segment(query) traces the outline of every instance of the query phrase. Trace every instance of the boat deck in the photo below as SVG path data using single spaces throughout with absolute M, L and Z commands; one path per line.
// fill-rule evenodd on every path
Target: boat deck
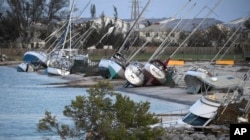
M 244 81 L 238 78 L 231 75 L 221 75 L 223 76 L 209 77 L 201 78 L 200 80 L 206 84 L 216 89 L 231 88 L 235 88 L 241 85 Z

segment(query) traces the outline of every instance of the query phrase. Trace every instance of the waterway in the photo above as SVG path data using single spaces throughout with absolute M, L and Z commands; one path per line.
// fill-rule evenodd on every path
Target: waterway
M 46 110 L 52 112 L 53 115 L 56 115 L 59 120 L 63 122 L 68 120 L 63 116 L 62 112 L 65 105 L 69 105 L 74 98 L 78 95 L 86 95 L 86 88 L 55 87 L 48 85 L 49 83 L 66 82 L 67 80 L 61 77 L 53 76 L 49 76 L 44 73 L 31 72 L 27 73 L 23 72 L 17 72 L 15 66 L 0 66 L 0 140 L 37 140 L 44 139 L 45 135 L 37 131 L 37 124 L 40 119 L 44 117 L 44 113 Z M 135 101 L 149 101 L 151 105 L 150 111 L 156 113 L 161 113 L 183 109 L 189 107 L 186 105 L 184 105 L 166 101 L 147 97 L 123 92 L 119 92 L 128 96 Z M 56 136 L 52 137 L 51 135 L 51 139 L 60 139 Z

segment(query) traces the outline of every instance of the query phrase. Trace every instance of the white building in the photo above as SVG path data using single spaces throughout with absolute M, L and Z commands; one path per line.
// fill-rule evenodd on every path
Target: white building
M 124 33 L 128 32 L 129 30 L 132 26 L 134 22 L 134 20 L 128 19 L 121 19 L 117 18 L 115 22 L 115 18 L 113 17 L 105 16 L 105 18 L 104 16 L 105 26 L 110 23 L 115 23 L 116 29 L 118 31 Z M 103 20 L 100 16 L 99 18 L 85 18 L 75 19 L 73 23 L 76 24 L 81 24 L 83 26 L 85 22 L 89 21 L 93 21 L 93 22 L 97 27 L 101 27 L 102 25 Z M 140 29 L 145 27 L 144 23 L 142 22 L 144 21 L 141 21 L 135 30 L 138 30 L 138 28 Z
M 178 40 L 180 36 L 180 33 L 183 32 L 189 33 L 191 32 L 202 22 L 203 18 L 187 19 L 178 19 L 170 18 L 161 21 L 157 24 L 154 24 L 150 26 L 144 28 L 139 31 L 139 33 L 140 37 L 146 39 L 154 37 L 154 40 L 157 41 L 161 42 L 162 41 L 168 37 L 168 40 L 172 42 L 173 43 L 178 43 Z M 207 18 L 201 25 L 198 29 L 199 30 L 205 30 L 210 27 L 214 25 L 216 25 L 222 23 L 222 22 L 213 18 Z M 172 32 L 171 33 L 171 34 L 168 33 Z

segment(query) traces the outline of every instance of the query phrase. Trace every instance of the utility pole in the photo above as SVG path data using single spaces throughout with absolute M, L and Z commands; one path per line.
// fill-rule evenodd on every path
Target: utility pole
M 132 4 L 131 15 L 131 20 L 136 20 L 138 17 L 140 12 L 139 7 L 139 0 L 132 0 Z M 135 30 L 136 30 L 138 31 L 134 32 L 132 36 L 134 37 L 132 38 L 136 38 L 139 37 L 139 31 L 138 33 L 139 27 L 139 23 L 137 23 L 136 27 L 135 25 Z
M 132 0 L 132 6 L 131 15 L 131 19 L 136 19 L 139 15 L 139 0 Z

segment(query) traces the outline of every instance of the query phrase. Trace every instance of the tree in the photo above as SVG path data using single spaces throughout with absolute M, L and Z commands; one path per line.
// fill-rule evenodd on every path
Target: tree
M 152 25 L 152 24 L 148 19 L 145 24 L 144 23 L 145 27 L 147 27 Z
M 63 10 L 63 9 L 69 5 L 69 1 L 67 0 L 50 0 L 50 2 L 48 4 L 47 8 L 47 12 L 46 12 L 47 14 L 48 22 L 52 21 L 53 19 L 58 20 L 63 19 L 61 18 L 66 16 L 64 15 L 69 15 L 64 13 L 67 11 Z
M 226 42 L 224 41 L 227 40 L 227 37 L 229 33 L 227 29 L 226 28 L 222 28 L 217 25 L 216 25 L 209 27 L 207 30 L 206 36 L 203 37 L 208 41 L 206 42 L 210 42 L 210 45 L 212 41 L 217 42 L 215 43 L 219 46 L 224 46 L 222 45 Z
M 44 18 L 44 13 L 46 6 L 46 0 L 32 0 L 30 4 L 31 5 L 30 12 L 31 18 L 32 20 L 30 21 L 35 22 L 40 22 L 38 21 Z
M 5 40 L 15 41 L 18 37 L 25 38 L 27 38 L 26 33 L 29 27 L 35 23 L 39 23 L 37 22 L 43 23 L 47 25 L 49 23 L 54 20 L 60 20 L 66 17 L 66 16 L 65 12 L 69 12 L 65 9 L 67 8 L 69 4 L 69 0 L 52 0 L 48 1 L 44 0 L 1 0 L 0 9 L 1 7 L 0 14 L 0 26 L 1 24 L 0 32 L 0 36 Z
M 113 92 L 113 86 L 108 83 L 110 82 L 99 82 L 98 84 L 88 90 L 87 89 L 88 96 L 77 96 L 75 100 L 72 101 L 70 105 L 65 106 L 63 113 L 66 116 L 70 118 L 74 121 L 74 127 L 71 128 L 69 125 L 59 124 L 55 116 L 52 116 L 50 112 L 46 111 L 45 113 L 45 117 L 39 121 L 38 126 L 39 132 L 53 132 L 59 135 L 63 140 L 69 137 L 74 138 L 78 138 L 83 139 L 86 135 L 86 139 L 98 140 L 101 139 L 141 139 L 145 140 L 150 139 L 154 139 L 161 136 L 163 133 L 163 128 L 150 128 L 149 125 L 154 124 L 159 122 L 158 118 L 154 117 L 154 114 L 149 112 L 150 104 L 149 102 L 141 102 L 137 103 L 133 101 L 127 96 L 123 96 L 119 93 Z

